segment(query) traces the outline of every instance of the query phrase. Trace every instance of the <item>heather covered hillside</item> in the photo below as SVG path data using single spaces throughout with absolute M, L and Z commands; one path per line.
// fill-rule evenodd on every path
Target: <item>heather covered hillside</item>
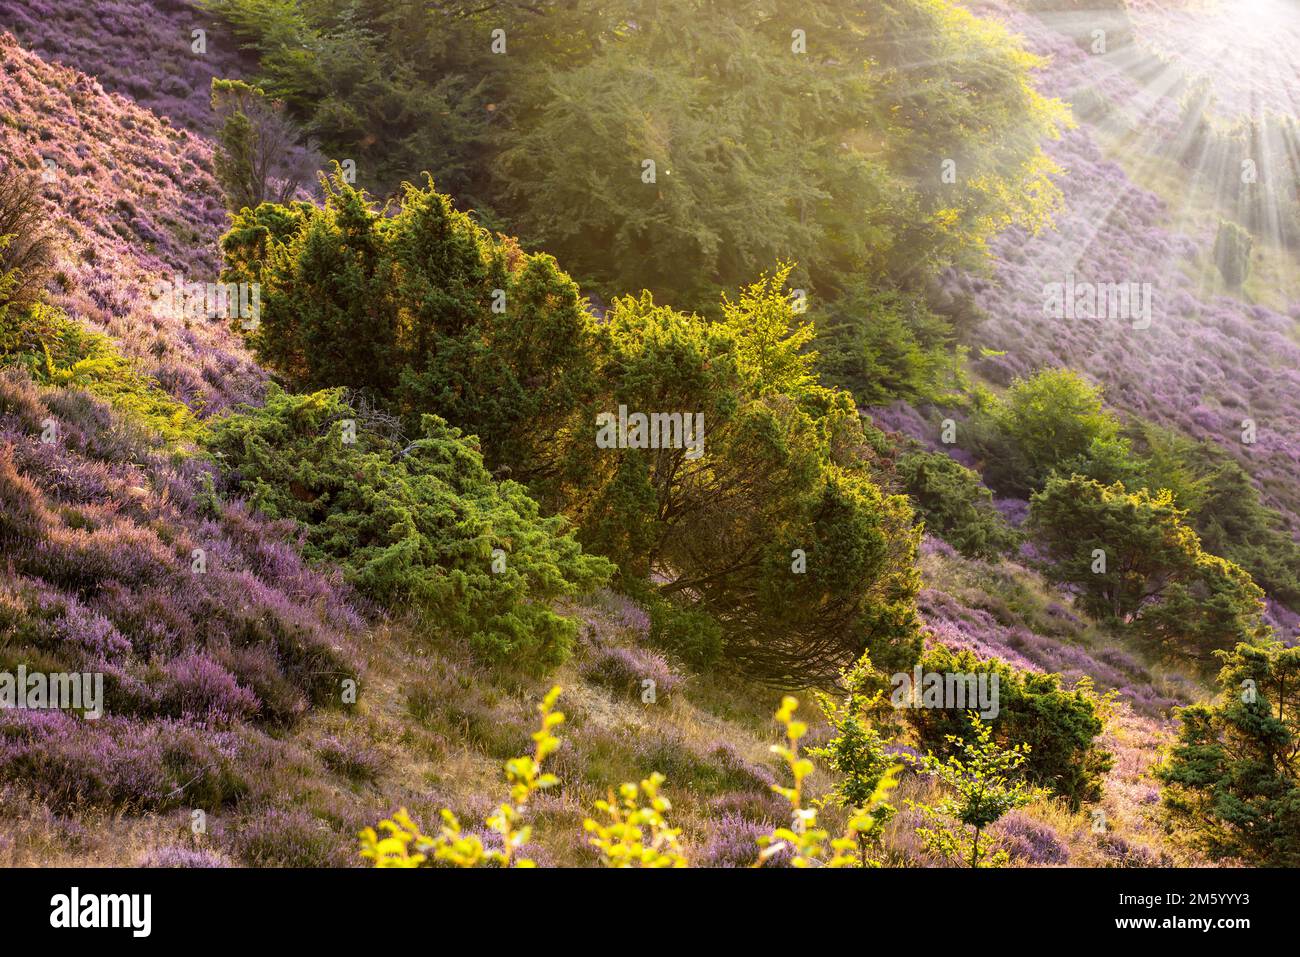
M 1049 867 L 1294 866 L 1300 859 L 1300 431 L 1300 245 L 1294 59 L 1261 55 L 1263 88 L 1248 62 L 1206 62 L 1217 14 L 1170 0 L 811 0 L 793 12 L 757 3 L 605 0 L 529 4 L 306 0 L 0 0 L 0 864 L 189 867 Z M 98 680 L 101 697 L 62 705 L 24 685 L 57 674 Z M 1300 16 L 1257 0 L 1259 21 L 1300 32 Z
M 1275 100 L 1244 97 L 1235 91 L 1255 75 L 1237 54 L 1226 60 L 1209 55 L 1214 49 L 1239 50 L 1234 38 L 1218 32 L 1232 16 L 1201 13 L 1199 32 L 1185 25 L 1198 14 L 1179 9 L 1166 20 L 1162 5 L 1146 5 L 1135 18 L 1140 44 L 1098 57 L 1054 29 L 1073 22 L 1063 15 L 1005 14 L 1034 51 L 1051 56 L 1052 68 L 1040 74 L 1043 89 L 1074 104 L 1086 121 L 1048 149 L 1065 174 L 1058 179 L 1066 201 L 1052 228 L 1030 238 L 1014 227 L 994 243 L 994 266 L 988 275 L 952 276 L 952 289 L 969 295 L 985 316 L 971 331 L 971 342 L 1000 353 L 977 362 L 974 369 L 998 385 L 1047 365 L 1068 364 L 1105 385 L 1108 402 L 1130 414 L 1218 444 L 1243 465 L 1271 505 L 1283 510 L 1294 532 L 1300 512 L 1300 433 L 1291 410 L 1300 389 L 1300 247 L 1261 231 L 1254 253 L 1255 272 L 1240 290 L 1228 289 L 1214 269 L 1215 224 L 1228 210 L 1213 197 L 1217 168 L 1181 165 L 1164 148 L 1180 139 L 1180 103 L 1197 75 L 1211 74 L 1216 108 L 1237 117 L 1259 118 L 1276 109 L 1285 76 L 1264 80 Z M 1070 276 L 1077 282 L 1150 284 L 1149 315 L 1052 319 L 1044 314 L 1043 289 Z M 1295 211 L 1296 167 L 1293 154 L 1286 163 L 1265 168 L 1258 191 L 1272 179 Z M 1232 156 L 1232 174 L 1239 159 L 1263 163 L 1268 154 L 1244 138 Z M 1273 39 L 1265 63 L 1284 71 L 1286 44 Z M 1166 41 L 1180 25 L 1201 41 L 1189 50 Z M 1255 423 L 1254 441 L 1241 440 L 1247 418 Z M 1280 31 L 1300 29 L 1286 21 Z
M 198 411 L 214 411 L 257 394 L 264 376 L 249 360 L 239 341 L 217 323 L 189 321 L 157 306 L 153 290 L 159 280 L 215 281 L 217 269 L 215 242 L 225 218 L 220 192 L 213 178 L 210 142 L 171 124 L 119 94 L 107 93 L 95 77 L 46 62 L 22 47 L 10 34 L 0 37 L 4 86 L 0 90 L 0 151 L 8 178 L 35 177 L 43 214 L 58 247 L 59 265 L 50 299 L 81 321 L 110 335 L 171 393 Z
M 5 0 L 0 6 L 0 22 L 23 46 L 47 62 L 65 65 L 94 78 L 109 92 L 119 94 L 179 128 L 208 133 L 214 126 L 204 92 L 213 78 L 239 76 L 243 67 L 238 46 L 211 15 L 189 0 L 118 0 L 83 4 L 37 0 Z

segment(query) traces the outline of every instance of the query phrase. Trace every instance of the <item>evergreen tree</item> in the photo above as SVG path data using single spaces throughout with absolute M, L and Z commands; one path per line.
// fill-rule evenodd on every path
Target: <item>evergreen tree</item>
M 213 78 L 211 85 L 211 104 L 220 122 L 213 162 L 217 178 L 224 190 L 230 212 L 235 213 L 246 207 L 254 208 L 264 202 L 286 202 L 308 181 L 314 169 L 314 156 L 297 146 L 297 133 L 284 114 L 283 105 L 269 98 L 261 89 L 239 80 Z
M 1174 828 L 1216 859 L 1233 858 L 1261 866 L 1294 867 L 1300 864 L 1300 649 L 1273 642 L 1260 645 L 1241 644 L 1230 653 L 1220 653 L 1224 666 L 1218 678 L 1222 694 L 1215 703 L 1191 705 L 1176 712 L 1183 725 L 1167 760 L 1154 772 L 1164 786 L 1162 797 Z
M 1093 616 L 1135 629 L 1170 654 L 1185 656 L 1209 664 L 1212 652 L 1264 635 L 1262 592 L 1242 568 L 1204 550 L 1195 531 L 1186 524 L 1186 512 L 1176 506 L 1168 490 L 1153 494 L 1144 489 L 1128 493 L 1120 483 L 1108 487 L 1077 475 L 1070 478 L 1053 478 L 1031 501 L 1029 530 L 1045 556 L 1045 571 L 1054 580 L 1076 588 L 1081 606 Z

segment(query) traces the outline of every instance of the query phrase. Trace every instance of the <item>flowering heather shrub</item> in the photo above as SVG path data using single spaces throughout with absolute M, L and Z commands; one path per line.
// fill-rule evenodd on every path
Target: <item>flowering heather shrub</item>
M 365 626 L 337 577 L 311 570 L 291 548 L 287 529 L 258 518 L 241 505 L 224 505 L 211 493 L 214 470 L 197 459 L 174 457 L 98 399 L 66 389 L 40 388 L 17 371 L 0 372 L 0 549 L 6 560 L 0 575 L 0 667 L 103 672 L 106 717 L 94 721 L 43 712 L 5 712 L 0 777 L 59 807 L 98 806 L 116 808 L 217 807 L 242 795 L 245 753 L 235 744 L 246 723 L 281 726 L 294 722 L 309 706 L 339 704 L 339 677 L 358 675 L 344 636 Z M 41 422 L 49 417 L 59 423 L 59 442 L 40 442 Z M 203 549 L 204 568 L 196 573 L 194 549 Z
M 1027 520 L 1029 511 L 1029 504 L 1027 500 L 1017 499 L 995 498 L 993 504 L 1012 527 L 1019 528 Z
M 602 647 L 629 633 L 631 638 L 638 643 L 648 636 L 651 626 L 650 617 L 646 609 L 628 596 L 610 589 L 599 589 L 586 599 L 586 604 L 574 610 L 582 625 L 582 633 L 587 643 L 595 647 Z
M 1019 862 L 1032 866 L 1062 865 L 1069 863 L 1069 848 L 1050 826 L 1029 817 L 1020 811 L 1011 811 L 993 827 L 1000 845 L 1010 854 L 1012 861 Z
M 695 858 L 697 866 L 717 868 L 747 868 L 756 866 L 759 862 L 760 848 L 757 842 L 760 837 L 772 833 L 772 822 L 760 823 L 738 814 L 726 813 L 710 821 L 708 841 Z M 787 847 L 767 859 L 763 866 L 768 868 L 789 866 L 791 852 Z
M 743 793 L 747 792 L 762 793 L 770 792 L 776 781 L 774 774 L 768 767 L 745 759 L 731 743 L 724 741 L 707 750 L 708 759 L 723 773 L 728 791 Z
M 317 747 L 317 753 L 325 765 L 332 770 L 357 783 L 373 783 L 382 769 L 382 758 L 370 745 L 350 739 L 331 736 L 320 743 Z
M 54 808 L 71 812 L 87 807 L 121 808 L 131 810 L 164 810 L 177 807 L 204 807 L 214 810 L 239 797 L 246 787 L 235 766 L 236 751 L 233 738 L 180 721 L 146 721 L 109 717 L 91 721 L 57 711 L 4 711 L 0 711 L 0 780 L 20 784 Z
M 166 847 L 153 850 L 140 862 L 140 866 L 150 868 L 223 868 L 231 866 L 226 859 L 212 852 L 182 847 Z
M 1274 601 L 1268 601 L 1265 616 L 1265 622 L 1272 628 L 1279 639 L 1289 644 L 1293 644 L 1300 640 L 1300 613 L 1292 610 Z
M 345 866 L 351 860 L 347 841 L 330 829 L 329 825 L 304 811 L 271 809 L 260 816 L 244 823 L 235 834 L 233 840 L 235 852 L 244 865 L 258 867 L 328 867 Z
M 948 543 L 942 539 L 927 533 L 922 538 L 917 554 L 922 557 L 935 556 L 951 557 L 957 554 L 956 550 Z
M 239 684 L 233 675 L 206 655 L 191 651 L 169 661 L 162 665 L 160 679 L 156 684 L 160 713 L 216 723 L 251 719 L 260 709 L 260 701 L 253 691 Z
M 769 786 L 764 790 L 729 792 L 712 798 L 708 803 L 710 821 L 715 821 L 728 816 L 740 817 L 764 828 L 763 832 L 768 834 L 776 822 L 784 820 L 788 813 L 788 806 L 782 798 L 771 791 Z M 774 775 L 770 783 L 775 783 Z
M 78 649 L 88 656 L 101 658 L 107 660 L 124 655 L 130 651 L 130 641 L 120 633 L 112 623 L 101 614 L 85 607 L 74 597 L 69 597 L 64 605 L 63 614 L 53 623 L 57 639 Z
M 657 653 L 638 648 L 615 647 L 594 650 L 581 669 L 581 673 L 588 681 L 606 688 L 618 695 L 640 700 L 652 690 L 655 701 L 665 701 L 673 695 L 681 684 L 681 678 L 671 670 L 665 658 Z M 647 688 L 646 681 L 653 682 Z
M 185 0 L 111 0 L 88 4 L 55 0 L 0 0 L 0 22 L 28 48 L 45 59 L 62 63 L 95 77 L 106 90 L 119 94 L 189 130 L 206 133 L 214 126 L 205 98 L 212 77 L 238 75 L 243 65 L 235 39 L 196 3 Z M 207 32 L 206 52 L 198 56 L 192 51 L 191 30 L 202 28 Z
M 983 658 L 997 657 L 1017 667 L 1032 670 L 1037 664 L 1014 646 L 1015 634 L 1013 630 L 999 624 L 989 612 L 964 606 L 956 598 L 933 589 L 928 589 L 922 592 L 920 605 L 928 627 L 927 649 L 939 645 L 955 650 L 971 650 Z
M 1171 857 L 1165 852 L 1152 849 L 1144 844 L 1128 840 L 1122 835 L 1112 832 L 1097 837 L 1097 843 L 1102 852 L 1111 862 L 1112 866 L 1141 868 L 1170 867 L 1173 863 Z

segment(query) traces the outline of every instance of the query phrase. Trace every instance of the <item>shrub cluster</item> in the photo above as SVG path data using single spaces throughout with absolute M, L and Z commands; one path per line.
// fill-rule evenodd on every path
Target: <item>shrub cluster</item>
M 1300 862 L 1300 779 L 1295 760 L 1300 733 L 1300 649 L 1277 642 L 1263 645 L 1242 645 L 1219 655 L 1224 665 L 1219 675 L 1219 700 L 1179 710 L 1182 724 L 1177 742 L 1155 773 L 1164 786 L 1163 801 L 1174 826 L 1214 858 L 1244 860 L 1265 866 L 1294 867 Z
M 343 679 L 361 677 L 348 637 L 365 629 L 342 581 L 306 567 L 293 542 L 292 531 L 206 493 L 216 478 L 210 464 L 166 451 L 159 437 L 80 388 L 38 386 L 19 368 L 0 371 L 0 526 L 0 670 L 103 674 L 105 717 L 93 722 L 55 713 L 43 721 L 35 712 L 8 712 L 0 755 L 0 780 L 21 782 L 60 807 L 83 800 L 109 807 L 215 806 L 242 793 L 236 730 L 242 727 L 282 728 L 297 721 L 310 706 L 339 706 Z
M 484 656 L 528 666 L 551 666 L 566 658 L 577 632 L 575 623 L 554 613 L 547 603 L 603 585 L 612 569 L 604 559 L 583 553 L 562 517 L 544 517 L 519 483 L 492 481 L 474 445 L 437 417 L 425 416 L 422 435 L 409 443 L 391 434 L 382 419 L 367 416 L 350 404 L 341 388 L 295 396 L 272 387 L 262 408 L 245 410 L 215 423 L 207 447 L 227 471 L 230 486 L 273 519 L 291 519 L 304 530 L 304 553 L 310 560 L 338 562 L 359 591 L 389 607 L 414 606 L 435 625 L 467 638 Z
M 848 394 L 819 385 L 808 345 L 814 329 L 799 319 L 785 286 L 788 266 L 723 300 L 717 322 L 661 306 L 647 293 L 617 300 L 600 322 L 586 310 L 575 285 L 547 255 L 524 255 L 512 243 L 493 237 L 431 188 L 406 187 L 399 209 L 386 216 L 336 174 L 323 206 L 266 204 L 238 215 L 223 241 L 228 281 L 260 282 L 264 305 L 261 325 L 249 338 L 258 355 L 302 389 L 338 384 L 369 391 L 411 427 L 431 413 L 479 437 L 487 465 L 526 482 L 545 507 L 572 519 L 585 546 L 614 560 L 627 587 L 651 579 L 660 597 L 711 617 L 719 625 L 730 660 L 771 680 L 828 678 L 870 646 L 874 660 L 907 665 L 920 648 L 913 601 L 919 584 L 912 561 L 917 539 L 906 498 L 884 494 L 876 481 L 877 452 Z M 619 409 L 683 417 L 680 434 L 651 448 L 597 441 L 600 423 L 618 419 Z M 312 509 L 279 491 L 277 508 Z M 686 441 L 698 418 L 705 424 L 693 443 Z
M 1107 486 L 1076 474 L 1070 478 L 1054 478 L 1032 499 L 1029 528 L 1043 551 L 1047 574 L 1077 590 L 1082 607 L 1098 618 L 1134 629 L 1167 654 L 1187 656 L 1208 665 L 1212 652 L 1264 637 L 1262 591 L 1241 567 L 1204 551 L 1196 533 L 1185 523 L 1186 513 L 1175 505 L 1171 492 L 1126 491 L 1121 483 Z
M 979 475 L 943 453 L 932 453 L 918 450 L 902 455 L 896 464 L 899 480 L 929 532 L 942 538 L 964 555 L 976 558 L 992 559 L 1015 550 L 1020 538 L 993 505 L 990 491 L 981 483 Z
M 1068 691 L 1058 675 L 1021 670 L 994 658 L 981 659 L 969 651 L 953 651 L 941 645 L 928 650 L 919 663 L 924 673 L 998 676 L 998 714 L 989 724 L 993 740 L 1006 747 L 1027 746 L 1029 752 L 1023 768 L 1026 780 L 1051 792 L 1073 810 L 1101 798 L 1102 779 L 1113 763 L 1112 756 L 1096 741 L 1103 731 L 1103 705 L 1087 684 Z M 935 708 L 909 708 L 902 711 L 921 748 L 945 756 L 953 752 L 953 741 L 974 742 L 974 733 L 962 710 Z

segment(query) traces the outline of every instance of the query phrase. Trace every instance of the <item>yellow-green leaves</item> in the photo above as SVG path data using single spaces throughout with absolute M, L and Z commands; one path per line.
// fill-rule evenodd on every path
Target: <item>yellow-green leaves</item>
M 432 844 L 433 840 L 423 835 L 404 807 L 397 811 L 392 818 L 379 822 L 378 831 L 384 833 L 385 837 L 380 837 L 375 828 L 367 827 L 361 833 L 361 856 L 373 862 L 375 867 L 408 868 L 418 867 L 426 861 L 426 855 L 418 849 Z M 412 845 L 418 848 L 413 852 Z
M 788 849 L 790 866 L 798 868 L 827 866 L 834 867 L 852 867 L 861 864 L 861 836 L 874 832 L 875 814 L 895 786 L 900 767 L 893 767 L 884 775 L 868 800 L 854 812 L 843 835 L 832 840 L 827 830 L 818 826 L 817 807 L 804 805 L 804 783 L 814 769 L 812 762 L 799 754 L 798 742 L 807 732 L 807 724 L 792 717 L 799 706 L 797 699 L 786 695 L 775 715 L 775 720 L 784 727 L 786 743 L 771 746 L 771 750 L 784 759 L 793 779 L 793 787 L 772 786 L 773 791 L 787 800 L 791 808 L 791 826 L 775 828 L 772 833 L 758 838 L 761 849 L 756 866 L 760 866 Z
M 596 810 L 605 820 L 585 819 L 584 828 L 592 835 L 588 842 L 601 853 L 602 864 L 612 867 L 677 868 L 688 866 L 678 842 L 680 830 L 670 827 L 665 815 L 672 808 L 668 799 L 660 795 L 659 790 L 665 779 L 661 773 L 656 772 L 639 784 L 625 783 L 620 786 L 617 798 L 611 792 L 607 800 L 596 801 Z

